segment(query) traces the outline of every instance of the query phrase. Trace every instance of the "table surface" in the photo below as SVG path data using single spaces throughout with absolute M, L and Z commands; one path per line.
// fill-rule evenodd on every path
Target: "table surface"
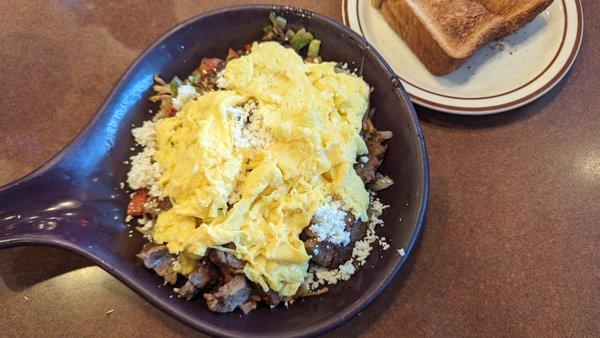
M 420 243 L 406 268 L 370 307 L 330 336 L 438 335 L 600 335 L 600 130 L 600 93 L 597 82 L 600 75 L 600 29 L 595 20 L 600 19 L 600 1 L 585 1 L 586 25 L 581 53 L 571 71 L 559 85 L 541 99 L 514 111 L 486 117 L 459 117 L 418 108 L 431 164 L 431 191 L 427 221 Z M 213 8 L 232 5 L 243 1 L 160 0 L 139 2 L 134 0 L 42 1 L 4 0 L 0 17 L 0 136 L 0 185 L 29 173 L 64 147 L 88 122 L 129 65 L 145 48 L 175 24 Z M 0 332 L 4 335 L 67 335 L 190 336 L 198 333 L 154 308 L 107 273 L 72 253 L 51 248 L 15 248 L 0 252 Z M 280 2 L 303 7 L 341 19 L 341 1 L 308 0 Z

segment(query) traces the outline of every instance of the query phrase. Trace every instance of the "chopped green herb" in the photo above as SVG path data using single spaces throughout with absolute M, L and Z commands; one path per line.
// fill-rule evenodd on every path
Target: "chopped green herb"
M 303 48 L 310 43 L 313 39 L 313 35 L 309 32 L 308 32 L 303 28 L 301 28 L 301 29 L 297 31 L 293 38 L 291 39 L 290 43 L 293 48 L 298 51 Z
M 308 48 L 307 55 L 308 56 L 312 57 L 316 57 L 319 55 L 320 49 L 321 41 L 317 39 L 313 39 L 310 43 Z

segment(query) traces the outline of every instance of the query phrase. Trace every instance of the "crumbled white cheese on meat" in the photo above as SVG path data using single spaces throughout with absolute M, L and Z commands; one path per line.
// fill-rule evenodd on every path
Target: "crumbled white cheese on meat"
M 320 241 L 325 241 L 344 246 L 348 245 L 350 241 L 350 234 L 345 229 L 346 222 L 345 221 L 347 214 L 342 208 L 340 203 L 336 201 L 327 201 L 325 204 L 318 208 L 313 218 L 314 223 L 309 227 L 316 235 Z
M 372 196 L 370 206 L 371 214 L 369 220 L 367 232 L 366 236 L 361 240 L 355 243 L 352 253 L 352 258 L 337 268 L 329 270 L 321 267 L 313 267 L 309 270 L 305 285 L 312 290 L 316 290 L 325 284 L 334 285 L 339 281 L 343 281 L 347 280 L 355 273 L 357 268 L 364 265 L 368 256 L 372 250 L 372 244 L 377 241 L 385 251 L 389 246 L 385 240 L 385 237 L 379 237 L 376 233 L 376 226 L 384 224 L 380 217 L 383 210 L 390 206 L 381 203 L 378 198 Z

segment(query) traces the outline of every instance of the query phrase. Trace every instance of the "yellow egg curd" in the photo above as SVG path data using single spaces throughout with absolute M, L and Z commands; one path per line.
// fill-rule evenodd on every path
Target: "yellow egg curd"
M 369 195 L 353 167 L 357 156 L 367 153 L 366 145 L 360 134 L 363 116 L 368 107 L 370 88 L 361 78 L 354 75 L 334 71 L 335 63 L 306 64 L 296 52 L 275 42 L 254 43 L 251 53 L 229 61 L 224 71 L 224 80 L 227 90 L 208 92 L 185 103 L 178 115 L 160 120 L 156 125 L 157 149 L 154 158 L 163 171 L 159 183 L 162 195 L 171 199 L 173 208 L 159 215 L 152 234 L 154 242 L 166 244 L 170 252 L 178 255 L 177 269 L 184 274 L 190 273 L 209 247 L 231 252 L 246 262 L 244 272 L 248 279 L 283 296 L 294 295 L 307 274 L 309 257 L 299 235 L 309 223 L 317 208 L 330 197 L 339 201 L 358 217 L 366 221 Z M 272 141 L 261 147 L 235 147 L 235 117 L 229 112 L 234 107 L 240 107 L 250 100 L 258 104 L 252 115 L 262 121 L 261 132 L 269 134 Z M 235 251 L 222 246 L 228 243 L 235 243 Z M 232 200 L 233 194 L 241 197 Z

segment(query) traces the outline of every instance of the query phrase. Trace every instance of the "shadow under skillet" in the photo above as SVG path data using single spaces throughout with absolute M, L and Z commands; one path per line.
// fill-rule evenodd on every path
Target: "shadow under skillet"
M 93 263 L 81 256 L 63 249 L 44 247 L 17 247 L 0 251 L 0 279 L 11 291 L 15 292 L 22 291 L 36 284 L 68 272 L 93 265 Z
M 462 115 L 440 112 L 415 104 L 416 111 L 419 119 L 422 123 L 442 127 L 453 129 L 489 129 L 520 122 L 527 120 L 535 116 L 538 112 L 543 110 L 557 97 L 564 86 L 571 72 L 568 72 L 565 76 L 555 87 L 538 99 L 524 106 L 505 112 L 487 115 Z

